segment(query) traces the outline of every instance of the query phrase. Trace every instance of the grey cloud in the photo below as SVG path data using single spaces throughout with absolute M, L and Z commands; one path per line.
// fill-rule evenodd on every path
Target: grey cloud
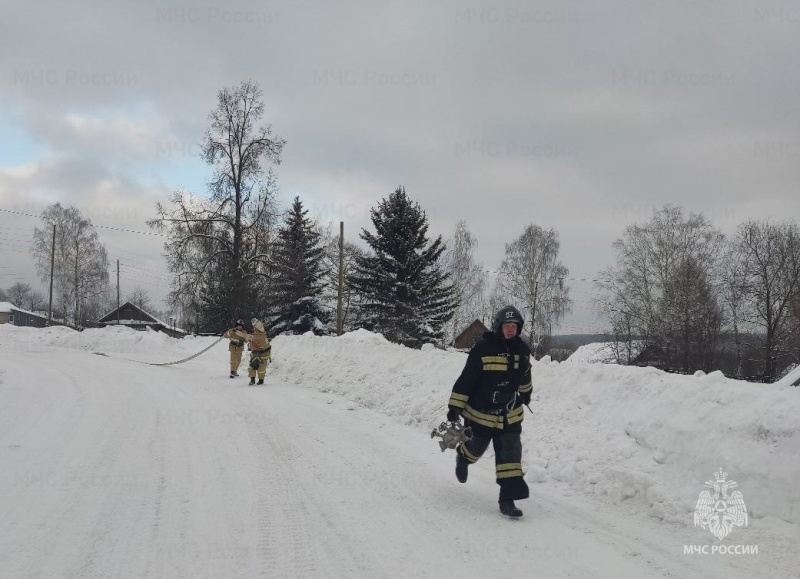
M 159 183 L 164 167 L 198 167 L 195 151 L 219 89 L 250 77 L 262 85 L 273 130 L 288 141 L 278 174 L 285 197 L 307 195 L 323 218 L 347 217 L 350 233 L 368 225 L 368 209 L 401 183 L 426 208 L 436 232 L 448 237 L 458 218 L 465 218 L 480 242 L 480 256 L 489 270 L 499 265 L 504 248 L 530 221 L 560 230 L 565 264 L 578 275 L 591 275 L 613 258 L 609 245 L 630 222 L 648 220 L 651 210 L 670 202 L 706 212 L 728 229 L 744 217 L 781 217 L 800 213 L 797 189 L 800 154 L 800 78 L 796 73 L 796 56 L 800 51 L 800 13 L 791 1 L 772 0 L 754 5 L 743 0 L 502 1 L 496 3 L 410 0 L 391 4 L 368 2 L 144 2 L 121 5 L 87 0 L 70 3 L 19 4 L 4 19 L 4 57 L 0 101 L 41 144 L 72 159 L 35 186 L 70 203 L 105 179 L 136 196 L 154 180 L 165 192 L 184 183 Z M 142 119 L 133 135 L 153 135 L 153 151 L 134 138 L 118 143 L 126 128 L 113 119 Z M 71 114 L 109 121 L 97 130 L 79 133 L 63 121 Z

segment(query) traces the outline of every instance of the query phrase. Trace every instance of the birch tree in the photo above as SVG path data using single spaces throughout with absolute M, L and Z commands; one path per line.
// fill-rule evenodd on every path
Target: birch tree
M 477 240 L 469 230 L 465 220 L 460 220 L 457 224 L 452 241 L 446 242 L 447 248 L 443 257 L 443 267 L 449 274 L 453 286 L 456 303 L 452 320 L 448 323 L 451 343 L 465 327 L 475 319 L 483 318 L 484 296 L 486 290 L 485 273 L 482 265 L 475 261 L 475 250 L 477 246 Z
M 46 207 L 41 216 L 43 227 L 34 229 L 32 253 L 34 258 L 38 274 L 43 281 L 49 281 L 51 270 L 51 257 L 53 258 L 54 270 L 53 280 L 54 294 L 58 302 L 57 306 L 74 326 L 82 328 L 84 319 L 83 312 L 92 300 L 97 301 L 102 297 L 107 288 L 109 278 L 108 269 L 109 265 L 106 249 L 100 242 L 94 227 L 89 219 L 82 216 L 79 210 L 73 206 L 65 208 L 58 203 Z M 53 228 L 55 224 L 55 252 L 53 252 Z M 93 315 L 97 310 L 96 304 L 90 309 Z
M 554 229 L 546 230 L 531 223 L 525 229 L 522 235 L 511 243 L 506 245 L 505 255 L 498 272 L 496 295 L 505 296 L 506 300 L 528 314 L 527 319 L 529 339 L 532 347 L 537 346 L 539 337 L 551 335 L 553 326 L 557 325 L 571 309 L 571 301 L 565 279 L 568 275 L 568 269 L 558 258 L 560 243 L 558 234 Z

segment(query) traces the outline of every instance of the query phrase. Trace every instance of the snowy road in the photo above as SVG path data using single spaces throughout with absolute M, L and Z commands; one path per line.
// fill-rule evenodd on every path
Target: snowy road
M 165 369 L 58 347 L 4 352 L 0 356 L 4 372 L 0 376 L 0 576 L 8 578 L 92 577 L 463 577 L 632 577 L 748 576 L 759 568 L 746 562 L 683 556 L 676 537 L 599 509 L 581 497 L 561 497 L 551 486 L 533 486 L 532 499 L 520 503 L 527 515 L 520 521 L 508 521 L 497 512 L 492 457 L 476 465 L 466 486 L 454 481 L 452 450 L 444 456 L 426 435 L 337 397 L 268 380 L 264 387 L 248 388 L 244 377 L 235 381 L 211 375 L 208 360 Z

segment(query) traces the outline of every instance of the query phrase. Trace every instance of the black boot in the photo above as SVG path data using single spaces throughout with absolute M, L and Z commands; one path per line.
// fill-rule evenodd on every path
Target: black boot
M 255 377 L 251 377 L 249 383 L 249 385 L 255 385 Z
M 499 508 L 502 514 L 511 517 L 516 518 L 524 516 L 522 510 L 515 506 L 514 501 L 510 500 L 499 500 Z
M 262 378 L 260 378 L 257 383 L 257 384 L 262 385 L 264 384 L 264 379 Z
M 231 371 L 230 376 L 230 378 L 233 378 L 237 376 L 237 374 L 235 372 Z
M 457 454 L 456 461 L 456 467 L 455 471 L 457 479 L 460 483 L 466 483 L 468 476 L 468 470 L 469 462 L 464 458 Z

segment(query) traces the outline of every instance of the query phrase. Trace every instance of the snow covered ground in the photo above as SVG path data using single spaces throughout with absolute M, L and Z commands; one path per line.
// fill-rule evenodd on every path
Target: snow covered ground
M 628 359 L 632 360 L 640 354 L 644 345 L 643 341 L 632 341 L 629 349 L 625 342 L 595 342 L 583 345 L 577 348 L 569 357 L 565 362 L 572 363 L 626 363 Z
M 533 362 L 534 399 L 523 425 L 523 464 L 532 493 L 521 521 L 509 521 L 497 512 L 492 451 L 472 469 L 466 486 L 455 482 L 453 451 L 441 452 L 429 432 L 442 421 L 450 388 L 464 363 L 465 354 L 435 350 L 413 351 L 361 330 L 338 338 L 276 337 L 266 385 L 248 388 L 246 378 L 228 379 L 225 340 L 190 362 L 167 367 L 144 364 L 177 361 L 213 344 L 214 338 L 172 339 L 158 333 L 116 328 L 75 332 L 66 328 L 34 329 L 2 325 L 0 331 L 0 571 L 2 577 L 463 577 L 696 577 L 800 577 L 800 491 L 800 388 L 740 383 L 715 374 L 686 377 L 624 366 Z M 737 482 L 750 516 L 747 527 L 737 527 L 721 542 L 692 522 L 697 498 L 720 466 Z M 758 554 L 685 554 L 686 546 L 700 550 L 723 546 L 758 546 Z

